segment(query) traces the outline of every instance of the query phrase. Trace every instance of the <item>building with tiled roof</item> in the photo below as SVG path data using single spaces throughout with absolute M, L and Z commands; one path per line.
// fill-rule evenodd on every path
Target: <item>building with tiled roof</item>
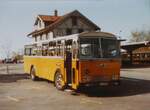
M 150 41 L 144 41 L 140 42 L 133 42 L 125 43 L 121 45 L 121 48 L 127 50 L 123 53 L 122 54 L 122 60 L 125 64 L 125 62 L 132 63 L 138 62 L 139 63 L 148 63 L 146 62 L 150 63 Z
M 35 39 L 35 43 L 36 42 L 43 40 L 53 39 L 54 38 L 63 36 L 73 34 L 79 33 L 87 31 L 100 31 L 100 27 L 99 27 L 86 17 L 82 14 L 79 11 L 75 10 L 69 13 L 62 16 L 59 16 L 57 10 L 55 10 L 54 13 L 54 15 L 39 15 L 37 16 L 34 24 L 35 30 L 28 34 L 28 36 L 30 36 Z

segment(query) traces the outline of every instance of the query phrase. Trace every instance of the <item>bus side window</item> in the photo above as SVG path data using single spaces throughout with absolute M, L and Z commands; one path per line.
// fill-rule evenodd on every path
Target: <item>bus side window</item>
M 42 44 L 42 49 L 41 47 L 42 51 L 42 56 L 47 56 L 48 54 L 48 50 L 49 44 L 47 42 L 46 44 Z
M 48 56 L 53 56 L 53 42 L 49 42 L 48 48 L 47 52 L 48 50 L 47 54 L 48 52 Z
M 56 52 L 57 50 L 57 56 L 61 56 L 61 41 L 57 41 L 57 47 L 56 45 L 57 49 Z
M 28 55 L 26 53 L 26 48 L 24 48 L 24 55 Z
M 25 50 L 24 54 L 27 55 L 31 55 L 32 48 L 25 48 Z
M 26 53 L 26 47 L 24 50 L 24 55 L 28 55 Z
M 77 56 L 77 45 L 75 41 L 74 41 L 72 45 L 72 56 L 74 60 Z
M 53 56 L 57 56 L 57 47 L 56 42 L 53 42 Z
M 63 56 L 63 44 L 61 43 L 62 44 L 58 44 L 57 47 L 57 55 L 59 56 Z
M 71 40 L 66 40 L 65 43 L 65 51 L 67 51 L 71 53 L 72 53 L 72 45 L 73 41 Z

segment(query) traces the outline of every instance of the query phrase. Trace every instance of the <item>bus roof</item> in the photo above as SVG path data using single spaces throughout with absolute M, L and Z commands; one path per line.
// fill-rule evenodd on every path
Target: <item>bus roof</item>
M 96 37 L 117 37 L 115 35 L 107 32 L 84 32 L 80 34 L 79 33 L 79 37 L 93 37 L 91 36 Z
M 73 39 L 74 40 L 79 38 L 77 37 L 111 37 L 115 38 L 117 37 L 113 34 L 106 32 L 85 32 L 78 34 L 74 34 L 65 36 L 59 37 L 53 39 L 54 41 L 57 40 L 66 40 Z
M 73 39 L 71 40 L 76 40 L 80 37 L 104 37 L 115 38 L 117 37 L 113 34 L 106 32 L 83 32 L 79 34 L 75 34 L 64 36 L 58 36 L 57 38 L 49 39 L 51 40 L 46 40 L 38 42 L 34 42 L 33 44 L 42 44 L 51 42 L 55 41 L 64 40 L 68 40 Z

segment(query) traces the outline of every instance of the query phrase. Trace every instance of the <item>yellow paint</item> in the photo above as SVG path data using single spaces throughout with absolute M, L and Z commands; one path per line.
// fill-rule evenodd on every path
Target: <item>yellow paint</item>
M 95 80 L 104 81 L 111 81 L 113 76 L 113 75 L 117 75 L 117 80 L 119 80 L 120 76 L 120 61 L 116 59 L 108 60 L 110 59 L 101 60 L 103 59 L 91 60 L 82 60 L 72 59 L 72 71 L 75 70 L 75 75 L 74 80 L 72 76 L 72 87 L 73 89 L 77 89 L 80 84 L 87 83 L 91 83 L 97 81 Z M 26 73 L 30 73 L 31 67 L 34 66 L 36 74 L 38 77 L 50 80 L 50 81 L 54 81 L 54 77 L 57 70 L 58 69 L 60 70 L 62 75 L 63 75 L 63 84 L 65 84 L 67 82 L 65 66 L 64 65 L 64 59 L 62 58 L 57 58 L 45 56 L 37 57 L 39 56 L 24 56 L 24 69 Z M 84 77 L 86 77 L 90 78 L 90 80 L 85 82 Z M 88 72 L 88 74 L 85 74 L 86 69 Z M 77 68 L 77 64 L 78 62 L 78 66 Z M 70 74 L 72 74 L 71 72 Z
M 54 81 L 54 76 L 57 69 L 60 69 L 62 74 L 64 75 L 64 60 L 61 58 L 52 58 L 46 57 L 42 56 L 44 57 L 32 56 L 24 56 L 24 69 L 25 73 L 30 73 L 31 67 L 34 66 L 36 74 L 36 76 L 40 77 L 41 78 L 47 79 L 53 81 Z

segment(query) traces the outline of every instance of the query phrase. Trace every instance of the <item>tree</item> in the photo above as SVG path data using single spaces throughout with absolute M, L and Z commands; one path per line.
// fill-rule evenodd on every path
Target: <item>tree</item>
M 18 51 L 13 51 L 12 54 L 12 58 L 16 60 L 17 61 L 23 60 L 23 49 L 19 49 Z
M 3 52 L 5 59 L 9 59 L 11 57 L 12 49 L 12 44 L 11 46 L 12 42 L 8 41 L 6 41 L 6 43 L 2 45 L 1 44 L 1 49 L 2 53 L 1 51 L 2 54 Z M 6 68 L 7 74 L 11 73 L 9 71 L 9 67 L 7 63 Z
M 150 30 L 142 30 L 140 31 L 135 31 L 131 32 L 131 39 L 129 39 L 133 42 L 147 41 L 150 41 Z
M 12 42 L 8 41 L 6 43 L 1 45 L 1 50 L 2 52 L 0 53 L 3 53 L 3 56 L 8 59 L 9 58 L 11 57 L 12 49 L 12 44 L 11 46 Z

